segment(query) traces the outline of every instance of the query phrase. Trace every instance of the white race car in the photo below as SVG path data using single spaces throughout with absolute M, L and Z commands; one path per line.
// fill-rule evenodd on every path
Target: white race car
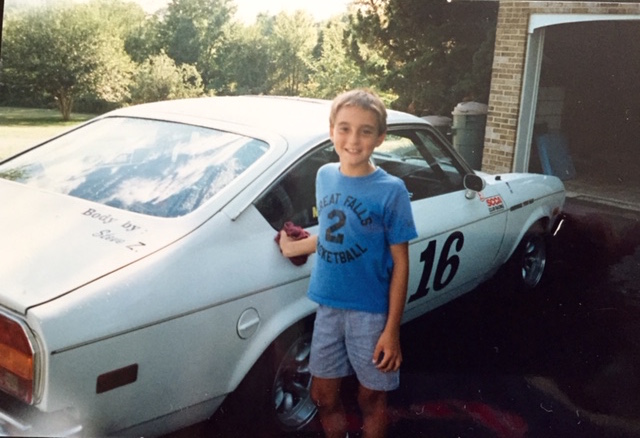
M 231 393 L 232 405 L 259 413 L 261 428 L 302 429 L 316 414 L 308 393 L 310 378 L 307 369 L 309 334 L 315 306 L 305 295 L 314 256 L 301 266 L 283 257 L 273 238 L 288 220 L 315 234 L 317 228 L 314 177 L 319 166 L 338 159 L 328 136 L 329 101 L 274 97 L 217 97 L 147 104 L 113 111 L 0 163 L 0 252 L 0 435 L 160 435 L 207 419 Z M 544 271 L 546 237 L 559 219 L 565 196 L 563 184 L 557 177 L 531 174 L 490 175 L 474 172 L 429 123 L 412 115 L 389 111 L 387 140 L 374 153 L 374 164 L 403 179 L 409 192 L 419 237 L 409 243 L 411 267 L 405 322 L 474 289 L 505 264 L 515 273 L 514 289 L 537 287 Z M 358 254 L 333 254 L 337 262 Z

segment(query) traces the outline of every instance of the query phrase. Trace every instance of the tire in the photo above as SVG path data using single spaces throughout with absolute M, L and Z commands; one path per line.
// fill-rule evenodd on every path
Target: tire
M 311 332 L 306 332 L 299 335 L 290 342 L 282 344 L 284 354 L 277 353 L 276 363 L 277 367 L 275 374 L 272 380 L 271 397 L 271 403 L 275 410 L 275 419 L 277 428 L 286 431 L 300 430 L 314 418 L 316 413 L 316 407 L 310 396 L 311 376 L 308 366 L 311 347 Z
M 538 223 L 529 229 L 525 234 L 508 262 L 507 268 L 509 279 L 512 284 L 514 289 L 519 292 L 526 292 L 535 290 L 542 284 L 547 263 L 547 238 L 542 227 Z
M 301 322 L 288 329 L 275 340 L 256 363 L 236 390 L 227 399 L 214 418 L 218 428 L 223 432 L 231 432 L 236 436 L 270 437 L 279 436 L 284 432 L 299 431 L 312 421 L 316 413 L 316 407 L 310 396 L 311 377 L 308 366 L 311 338 L 311 324 Z

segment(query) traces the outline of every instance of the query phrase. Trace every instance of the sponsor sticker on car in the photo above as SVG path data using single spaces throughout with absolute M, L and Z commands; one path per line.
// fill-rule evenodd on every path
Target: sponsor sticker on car
M 505 207 L 502 198 L 498 195 L 492 196 L 485 198 L 480 193 L 480 200 L 486 203 L 488 207 L 490 214 L 494 214 L 504 210 Z

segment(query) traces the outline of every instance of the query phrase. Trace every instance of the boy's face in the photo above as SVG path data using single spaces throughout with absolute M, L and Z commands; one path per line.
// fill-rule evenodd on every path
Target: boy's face
M 345 106 L 338 111 L 335 117 L 334 123 L 330 128 L 330 136 L 340 160 L 340 168 L 342 173 L 349 176 L 362 176 L 372 172 L 373 168 L 369 160 L 375 148 L 384 141 L 386 133 L 379 134 L 379 129 L 375 112 L 355 106 Z

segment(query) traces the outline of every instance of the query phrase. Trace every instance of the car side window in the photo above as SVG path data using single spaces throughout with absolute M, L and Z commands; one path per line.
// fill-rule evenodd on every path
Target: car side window
M 447 148 L 434 136 L 426 130 L 403 129 L 388 132 L 386 139 L 373 153 L 372 161 L 387 172 L 403 180 L 413 202 L 414 201 L 463 189 L 463 176 L 465 171 Z M 329 143 L 313 151 L 301 159 L 289 169 L 263 194 L 255 201 L 254 205 L 274 229 L 280 230 L 285 222 L 290 221 L 304 228 L 317 225 L 317 214 L 315 204 L 315 180 L 318 169 L 324 164 L 340 161 L 333 145 Z
M 404 129 L 406 130 L 392 131 L 388 132 L 386 139 L 374 152 L 372 158 L 376 165 L 393 175 L 403 180 L 409 192 L 412 201 L 440 195 L 463 189 L 463 180 L 464 170 L 446 147 L 437 138 L 427 131 Z
M 317 225 L 317 218 L 315 192 L 315 182 L 317 171 L 321 166 L 330 162 L 338 162 L 339 159 L 332 144 L 328 144 L 315 150 L 300 160 L 276 181 L 254 204 L 261 213 L 274 229 L 280 230 L 285 222 L 290 221 L 304 228 Z

